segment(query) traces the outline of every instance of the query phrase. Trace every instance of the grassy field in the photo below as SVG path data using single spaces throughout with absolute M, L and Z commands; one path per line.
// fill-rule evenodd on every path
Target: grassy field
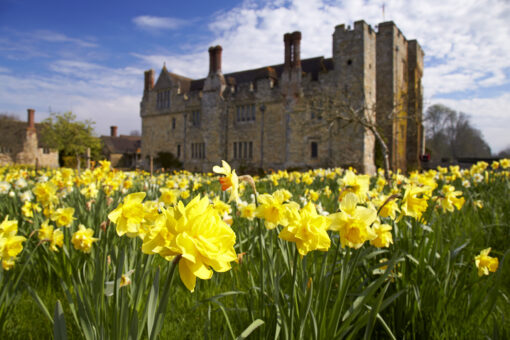
M 0 251 L 3 268 L 0 273 L 0 338 L 11 339 L 187 339 L 272 338 L 289 339 L 370 338 L 419 339 L 510 339 L 510 246 L 510 163 L 505 160 L 492 164 L 480 163 L 467 170 L 441 168 L 423 173 L 365 176 L 346 169 L 321 169 L 305 172 L 279 172 L 260 177 L 238 176 L 226 167 L 214 169 L 220 174 L 193 174 L 186 172 L 154 175 L 113 170 L 106 161 L 80 174 L 70 169 L 37 171 L 18 167 L 0 168 Z

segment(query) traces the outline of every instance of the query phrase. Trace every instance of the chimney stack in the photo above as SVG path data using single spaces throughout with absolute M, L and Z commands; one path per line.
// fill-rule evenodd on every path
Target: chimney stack
M 292 66 L 292 55 L 291 51 L 292 47 L 292 35 L 289 33 L 285 33 L 284 36 L 285 51 L 284 60 L 284 68 L 289 70 Z
M 292 61 L 293 68 L 301 68 L 300 51 L 301 32 L 297 31 L 296 31 L 292 33 L 292 43 L 293 47 L 292 52 L 293 52 Z
M 285 51 L 285 55 L 284 70 L 288 70 L 296 68 L 301 68 L 300 50 L 301 32 L 296 31 L 292 33 L 288 33 L 284 34 Z
M 150 70 L 145 71 L 144 76 L 145 74 L 145 80 L 144 91 L 149 91 L 153 89 L 154 87 L 154 70 L 150 69 Z
M 111 131 L 111 137 L 117 137 L 117 126 L 112 126 L 110 127 Z
M 222 47 L 219 45 L 209 48 L 210 65 L 209 74 L 213 74 L 222 72 L 221 71 L 221 65 L 222 51 Z
M 28 120 L 27 118 L 28 124 L 28 128 L 34 129 L 35 127 L 35 119 L 34 121 L 35 110 L 33 109 L 27 109 L 28 115 Z

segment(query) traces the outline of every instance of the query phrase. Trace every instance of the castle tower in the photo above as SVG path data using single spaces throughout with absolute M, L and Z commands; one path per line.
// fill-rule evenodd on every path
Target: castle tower
M 388 146 L 390 150 L 390 163 L 393 170 L 400 169 L 406 172 L 407 166 L 406 158 L 407 154 L 406 146 L 407 140 L 408 114 L 408 43 L 405 37 L 392 21 L 378 24 L 377 40 L 377 117 L 378 125 L 382 130 Z
M 336 80 L 335 93 L 329 95 L 334 105 L 331 109 L 336 110 L 343 116 L 349 116 L 355 112 L 359 115 L 363 115 L 365 119 L 375 122 L 376 84 L 376 34 L 366 22 L 357 20 L 354 24 L 354 29 L 346 28 L 344 24 L 336 27 L 333 36 L 333 53 L 334 75 Z M 335 164 L 354 165 L 362 169 L 366 173 L 375 173 L 375 167 L 373 153 L 375 145 L 375 138 L 372 132 L 358 124 L 353 124 L 345 128 L 339 126 L 336 143 L 344 143 L 350 150 L 332 156 Z M 346 125 L 345 121 L 338 124 Z

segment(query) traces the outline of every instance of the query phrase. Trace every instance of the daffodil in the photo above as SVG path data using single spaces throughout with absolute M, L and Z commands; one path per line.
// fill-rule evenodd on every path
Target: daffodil
M 240 212 L 241 217 L 245 218 L 252 221 L 255 216 L 256 209 L 256 205 L 254 203 L 250 203 L 248 204 L 244 202 L 243 202 L 238 205 L 238 208 Z
M 267 194 L 262 194 L 258 196 L 259 205 L 256 211 L 256 216 L 265 220 L 265 225 L 267 229 L 273 229 L 277 227 L 277 225 L 287 226 L 289 221 L 288 217 L 291 212 L 299 210 L 299 205 L 295 202 L 291 202 L 285 203 L 287 196 L 288 198 L 287 191 L 278 190 L 273 195 Z
M 304 208 L 292 214 L 288 225 L 280 232 L 279 237 L 287 241 L 296 243 L 297 250 L 301 256 L 305 256 L 309 252 L 314 250 L 327 251 L 330 246 L 330 239 L 327 230 L 331 222 L 330 220 L 323 216 L 317 214 L 317 212 L 313 203 L 309 202 Z
M 159 199 L 159 201 L 164 203 L 166 205 L 174 205 L 176 204 L 180 194 L 179 190 L 173 189 L 164 188 L 160 188 L 161 195 Z
M 90 228 L 86 228 L 84 225 L 80 224 L 77 231 L 73 234 L 71 242 L 72 242 L 75 249 L 88 253 L 90 252 L 92 247 L 93 243 L 99 239 L 93 237 L 94 233 L 94 230 Z
M 491 248 L 486 248 L 480 252 L 480 254 L 475 257 L 475 262 L 476 266 L 478 269 L 478 275 L 480 276 L 485 275 L 489 275 L 489 272 L 496 272 L 499 264 L 498 258 L 494 257 L 490 257 L 489 254 L 491 250 Z
M 510 159 L 506 158 L 504 159 L 502 159 L 499 161 L 501 168 L 505 169 L 510 168 Z
M 55 230 L 54 227 L 49 224 L 49 220 L 45 220 L 38 231 L 38 238 L 43 241 L 47 241 L 50 242 L 50 249 L 53 251 L 58 251 L 58 247 L 62 248 L 63 244 L 64 236 L 62 230 L 58 229 Z
M 48 206 L 58 202 L 57 194 L 57 186 L 50 182 L 45 182 L 43 183 L 39 183 L 34 187 L 33 192 L 39 202 L 44 206 Z
M 397 212 L 401 212 L 400 211 L 396 198 L 396 196 L 392 196 L 382 195 L 381 196 L 375 199 L 374 200 L 374 204 L 375 203 L 379 210 L 379 216 L 384 218 L 385 217 L 389 217 L 394 220 L 396 217 Z
M 164 223 L 152 229 L 150 233 L 146 235 L 142 248 L 143 252 L 151 254 L 159 254 L 169 261 L 180 254 L 179 271 L 182 282 L 190 291 L 194 291 L 197 277 L 201 279 L 211 279 L 213 271 L 224 272 L 231 269 L 231 262 L 238 259 L 234 249 L 236 237 L 230 226 L 223 221 L 217 210 L 213 208 L 207 197 L 200 198 L 198 195 L 185 206 L 181 201 L 174 207 L 164 211 L 165 219 Z
M 389 245 L 393 243 L 393 240 L 391 232 L 392 228 L 390 225 L 386 224 L 380 224 L 380 223 L 376 221 L 372 226 L 372 230 L 374 231 L 377 236 L 376 238 L 370 241 L 371 242 L 369 243 L 378 248 L 385 248 L 389 247 Z
M 116 223 L 117 234 L 121 236 L 125 234 L 129 237 L 136 237 L 138 234 L 144 220 L 145 210 L 142 202 L 147 194 L 143 192 L 128 194 L 120 205 L 107 216 L 114 223 Z
M 219 182 L 220 180 L 222 191 L 230 190 L 230 195 L 229 202 L 236 201 L 239 199 L 238 186 L 239 188 L 239 180 L 235 170 L 231 170 L 230 165 L 226 161 L 222 160 L 222 167 L 216 166 L 213 167 L 213 172 L 224 175 L 226 177 L 220 177 Z
M 339 199 L 343 199 L 348 193 L 352 193 L 356 195 L 361 203 L 365 202 L 367 197 L 367 193 L 369 189 L 370 183 L 370 176 L 366 175 L 357 175 L 351 170 L 347 170 L 343 178 L 338 181 L 341 190 L 340 194 Z
M 41 207 L 36 203 L 33 203 L 29 201 L 25 201 L 21 209 L 23 216 L 27 218 L 33 218 L 34 216 L 34 210 L 35 212 L 39 212 L 41 211 Z
M 442 207 L 444 211 L 454 212 L 454 206 L 457 210 L 461 209 L 465 201 L 464 197 L 461 197 L 462 193 L 461 191 L 456 191 L 452 185 L 444 185 L 442 189 L 443 196 L 440 201 Z
M 359 201 L 357 195 L 353 193 L 348 193 L 343 199 L 340 204 L 340 212 L 332 214 L 327 217 L 331 219 L 331 230 L 339 231 L 342 248 L 346 246 L 357 249 L 361 247 L 365 241 L 369 241 L 375 239 L 378 235 L 372 230 L 371 225 L 377 218 L 377 211 L 372 207 L 368 207 L 358 206 Z
M 66 208 L 60 208 L 53 212 L 52 217 L 51 215 L 51 220 L 55 222 L 58 227 L 68 227 L 71 225 L 75 218 L 73 217 L 74 213 L 74 208 L 68 207 Z
M 401 208 L 403 215 L 412 217 L 419 221 L 423 213 L 427 209 L 428 205 L 427 201 L 428 197 L 426 194 L 429 190 L 428 188 L 420 187 L 411 184 L 407 186 L 402 202 Z
M 7 215 L 4 220 L 0 225 L 0 259 L 2 263 L 3 268 L 7 270 L 11 269 L 15 263 L 15 258 L 23 249 L 22 243 L 27 239 L 25 237 L 16 235 L 18 230 L 18 222 L 15 220 L 9 220 Z

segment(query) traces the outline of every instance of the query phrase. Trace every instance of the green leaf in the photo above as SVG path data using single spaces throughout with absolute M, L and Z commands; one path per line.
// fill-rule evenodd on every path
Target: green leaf
M 159 275 L 160 271 L 158 267 L 155 275 L 149 295 L 148 306 L 148 336 L 150 340 L 152 334 L 154 323 L 156 318 L 157 304 L 159 293 Z
M 64 314 L 63 311 L 61 304 L 59 300 L 57 300 L 57 302 L 55 306 L 53 331 L 55 340 L 67 340 L 67 334 Z
M 237 338 L 237 340 L 242 340 L 247 338 L 253 331 L 259 327 L 264 324 L 264 321 L 260 319 L 257 319 L 251 323 Z
M 39 306 L 44 315 L 45 315 L 52 324 L 54 323 L 54 321 L 50 313 L 46 307 L 46 306 L 42 300 L 39 296 L 36 291 L 33 290 L 31 286 L 27 286 L 27 288 L 29 292 L 32 296 L 36 302 Z

